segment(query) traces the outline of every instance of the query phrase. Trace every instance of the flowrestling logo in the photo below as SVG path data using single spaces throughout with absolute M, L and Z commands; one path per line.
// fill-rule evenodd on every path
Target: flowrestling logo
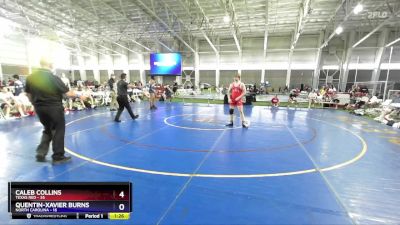
M 167 53 L 163 54 L 159 53 L 154 53 L 150 55 L 150 63 L 151 71 L 150 71 L 152 75 L 181 75 L 182 71 L 181 65 L 181 61 L 182 59 L 180 54 L 178 53 Z
M 157 66 L 168 67 L 177 65 L 177 64 L 176 62 L 172 60 L 167 60 L 169 61 L 159 62 L 154 62 L 154 65 Z
M 388 18 L 390 14 L 388 13 L 390 12 L 384 11 L 371 11 L 373 12 L 368 12 L 368 19 L 384 19 Z
M 388 11 L 370 11 L 372 12 L 368 12 L 367 17 L 369 19 L 388 19 L 390 17 L 395 17 L 400 18 L 400 14 L 394 15 L 390 12 Z

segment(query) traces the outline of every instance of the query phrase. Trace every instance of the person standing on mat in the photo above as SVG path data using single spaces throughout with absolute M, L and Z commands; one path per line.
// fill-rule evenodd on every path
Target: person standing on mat
M 36 151 L 36 160 L 39 162 L 46 162 L 46 156 L 49 150 L 50 141 L 52 144 L 53 156 L 52 154 L 53 164 L 59 164 L 67 162 L 71 160 L 71 156 L 65 156 L 64 146 L 65 126 L 64 108 L 62 103 L 63 95 L 64 94 L 69 97 L 73 98 L 73 97 L 77 98 L 82 97 L 72 91 L 69 91 L 68 87 L 64 84 L 62 80 L 51 72 L 52 63 L 45 59 L 41 59 L 40 64 L 42 68 L 34 70 L 32 74 L 27 77 L 25 91 L 29 99 L 34 106 L 37 115 L 44 128 L 41 139 Z
M 111 102 L 110 103 L 110 111 L 116 111 L 118 107 L 117 101 L 116 99 L 117 97 L 115 88 L 116 84 L 115 79 L 115 75 L 113 74 L 111 74 L 111 78 L 108 80 L 108 84 L 110 91 Z
M 129 85 L 126 81 L 126 74 L 124 73 L 121 74 L 121 78 L 117 83 L 117 92 L 118 96 L 117 97 L 117 101 L 119 106 L 118 111 L 114 120 L 116 122 L 121 122 L 120 117 L 125 107 L 133 120 L 137 119 L 140 116 L 138 115 L 134 115 L 134 113 L 133 113 L 130 105 L 128 99 L 128 90 L 127 92 L 128 87 L 134 87 L 133 85 Z
M 151 78 L 148 85 L 149 98 L 150 106 L 150 110 L 155 110 L 158 108 L 155 106 L 156 92 L 155 81 L 153 77 L 151 77 Z
M 19 96 L 19 94 L 23 91 L 24 87 L 23 83 L 22 82 L 19 78 L 19 75 L 15 74 L 13 75 L 14 81 L 14 96 Z
M 246 88 L 244 84 L 240 81 L 240 74 L 237 74 L 234 78 L 234 82 L 230 84 L 228 91 L 228 99 L 230 106 L 230 111 L 229 109 L 230 117 L 230 123 L 225 126 L 232 127 L 233 127 L 234 111 L 235 106 L 239 111 L 240 112 L 240 116 L 243 128 L 248 128 L 248 124 L 245 120 L 243 109 L 243 103 L 242 98 L 245 96 L 246 92 Z

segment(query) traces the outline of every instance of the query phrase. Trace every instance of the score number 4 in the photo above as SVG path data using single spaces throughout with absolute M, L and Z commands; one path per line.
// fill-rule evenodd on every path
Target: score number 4
M 124 196 L 125 198 L 124 191 L 121 191 L 119 195 L 123 200 Z

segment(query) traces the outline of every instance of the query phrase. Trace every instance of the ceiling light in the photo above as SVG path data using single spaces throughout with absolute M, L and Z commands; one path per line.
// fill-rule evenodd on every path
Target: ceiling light
M 343 28 L 344 27 L 340 26 L 336 28 L 335 32 L 338 36 L 339 35 L 343 32 Z
M 229 23 L 230 21 L 230 17 L 227 15 L 226 14 L 223 18 L 223 19 L 225 23 Z
M 363 5 L 359 3 L 354 9 L 353 11 L 355 15 L 356 13 L 356 15 L 359 14 L 362 10 L 363 12 Z

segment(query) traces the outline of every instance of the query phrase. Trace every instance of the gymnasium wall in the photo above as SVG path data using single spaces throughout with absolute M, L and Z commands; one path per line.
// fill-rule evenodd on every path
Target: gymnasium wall
M 13 36 L 1 37 L 0 38 L 0 64 L 17 65 L 28 65 L 28 58 L 25 40 L 24 38 L 18 35 L 11 35 Z
M 233 77 L 240 69 L 244 83 L 260 83 L 262 71 L 266 70 L 264 80 L 269 81 L 273 88 L 285 87 L 289 65 L 289 59 L 291 59 L 290 72 L 290 87 L 297 87 L 303 84 L 311 86 L 318 55 L 319 35 L 306 34 L 300 37 L 290 58 L 290 49 L 292 37 L 288 35 L 270 35 L 268 39 L 268 48 L 264 59 L 264 37 L 243 37 L 241 41 L 242 56 L 240 56 L 233 38 L 227 38 L 221 39 L 215 44 L 220 53 L 219 59 L 206 40 L 199 40 L 199 58 L 200 82 L 216 84 L 216 70 L 220 70 L 219 85 L 225 85 L 231 81 Z M 66 71 L 67 76 L 84 79 L 97 80 L 102 82 L 106 81 L 113 72 L 117 74 L 129 71 L 129 81 L 140 80 L 140 69 L 149 71 L 149 55 L 145 54 L 142 59 L 139 54 L 120 47 L 113 47 L 114 52 L 100 48 L 96 49 L 97 53 L 89 50 L 78 55 L 62 48 L 60 44 L 34 38 L 26 39 L 20 35 L 0 37 L 0 62 L 4 79 L 15 73 L 27 75 L 31 68 L 38 66 L 38 45 L 46 45 L 50 52 L 57 57 L 58 71 Z M 357 81 L 369 81 L 372 77 L 378 46 L 379 33 L 373 35 L 351 52 L 348 83 L 354 82 L 356 68 L 358 68 Z M 346 34 L 333 38 L 321 53 L 321 62 L 320 67 L 321 71 L 327 71 L 327 68 L 331 68 L 331 72 L 338 70 L 341 64 L 346 59 L 346 52 L 349 45 L 347 41 L 349 34 Z M 400 80 L 400 47 L 398 43 L 394 49 L 391 61 L 391 69 L 389 80 L 394 81 Z M 193 70 L 194 66 L 194 54 L 186 50 L 182 53 L 183 65 L 186 69 Z M 385 80 L 389 61 L 390 49 L 386 48 L 382 60 L 382 70 L 379 80 Z M 324 83 L 325 75 L 321 72 L 319 83 Z M 389 36 L 389 40 L 396 38 L 396 33 L 392 32 Z M 356 34 L 356 41 L 365 34 Z M 176 78 L 164 78 L 163 81 L 172 81 Z M 334 78 L 339 80 L 340 70 Z M 191 75 L 192 83 L 194 80 L 194 74 Z M 182 83 L 186 78 L 182 76 Z M 81 74 L 84 70 L 86 75 Z M 70 69 L 73 73 L 69 73 Z
M 206 83 L 214 85 L 216 80 L 216 71 L 214 70 L 200 70 L 200 83 Z

